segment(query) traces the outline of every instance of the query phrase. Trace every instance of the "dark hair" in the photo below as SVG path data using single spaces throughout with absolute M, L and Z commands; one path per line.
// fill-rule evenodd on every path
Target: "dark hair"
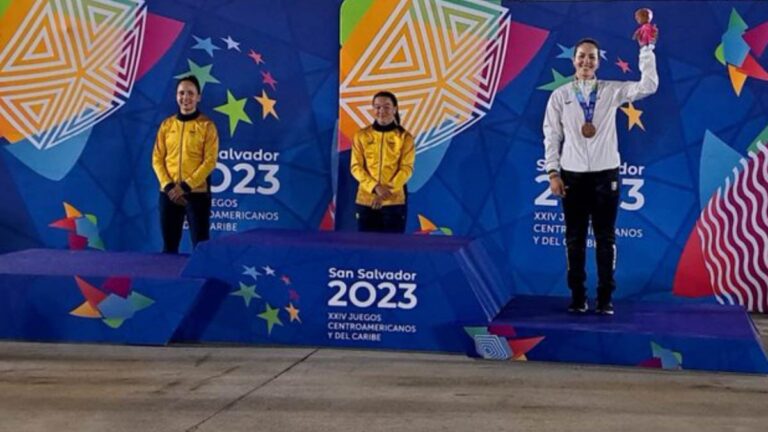
M 597 49 L 599 55 L 600 49 L 599 43 L 594 39 L 592 38 L 584 38 L 580 40 L 579 40 L 574 47 L 574 51 L 573 55 L 574 59 L 577 51 L 580 46 L 584 44 L 590 44 L 594 45 Z
M 398 106 L 398 102 L 396 96 L 392 93 L 388 91 L 380 91 L 374 95 L 372 99 L 372 103 L 377 97 L 385 97 L 391 100 L 391 101 L 396 109 Z M 397 126 L 401 126 L 401 120 L 399 114 L 399 109 L 395 114 L 395 123 Z
M 199 81 L 195 75 L 188 75 L 183 77 L 182 77 L 177 81 L 176 88 L 183 82 L 186 81 L 190 82 L 196 87 L 198 94 L 201 94 L 201 89 Z

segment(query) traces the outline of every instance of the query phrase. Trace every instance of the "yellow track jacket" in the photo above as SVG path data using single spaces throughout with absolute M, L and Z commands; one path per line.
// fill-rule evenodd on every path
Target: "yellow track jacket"
M 215 167 L 218 153 L 219 141 L 217 130 L 212 120 L 199 112 L 196 117 L 183 121 L 176 115 L 167 118 L 160 125 L 154 146 L 152 157 L 152 164 L 160 185 L 160 189 L 164 191 L 170 190 L 174 184 L 180 184 L 186 192 L 204 192 L 208 190 L 207 178 Z
M 355 203 L 370 207 L 375 197 L 373 190 L 377 184 L 390 187 L 394 193 L 390 199 L 382 201 L 384 206 L 405 204 L 406 197 L 404 187 L 412 175 L 415 158 L 414 137 L 402 128 L 393 125 L 382 127 L 377 125 L 365 127 L 355 134 L 352 146 L 350 167 L 352 175 L 359 183 Z

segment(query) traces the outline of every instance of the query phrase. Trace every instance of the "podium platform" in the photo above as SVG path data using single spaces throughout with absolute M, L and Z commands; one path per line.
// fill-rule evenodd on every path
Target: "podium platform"
M 768 361 L 757 331 L 743 307 L 708 304 L 663 303 L 615 301 L 616 314 L 610 317 L 593 313 L 575 314 L 565 312 L 570 299 L 560 297 L 518 296 L 511 300 L 489 324 L 466 326 L 465 330 L 474 344 L 468 355 L 490 359 L 505 360 L 533 360 L 620 365 L 668 369 L 684 369 L 760 373 L 768 373 Z
M 167 344 L 192 305 L 206 281 L 199 279 L 181 278 L 180 273 L 187 260 L 184 256 L 153 254 L 33 249 L 0 256 L 0 338 L 37 341 L 96 342 L 159 345 Z
M 480 241 L 457 237 L 439 236 L 410 236 L 341 232 L 302 232 L 278 230 L 259 230 L 216 239 L 199 245 L 183 272 L 185 277 L 217 279 L 231 288 L 224 300 L 198 304 L 179 332 L 179 339 L 189 341 L 287 344 L 298 345 L 420 350 L 465 353 L 467 343 L 457 322 L 463 319 L 490 321 L 513 295 L 511 286 L 501 279 L 494 261 Z
M 192 256 L 38 249 L 0 255 L 0 338 L 21 340 L 159 344 L 176 342 L 287 345 L 409 350 L 463 353 L 488 359 L 574 362 L 662 368 L 768 373 L 768 359 L 749 316 L 741 307 L 712 304 L 617 302 L 615 316 L 577 315 L 566 313 L 567 298 L 517 296 L 511 283 L 499 274 L 496 259 L 483 242 L 466 238 L 270 230 L 240 233 L 200 244 Z

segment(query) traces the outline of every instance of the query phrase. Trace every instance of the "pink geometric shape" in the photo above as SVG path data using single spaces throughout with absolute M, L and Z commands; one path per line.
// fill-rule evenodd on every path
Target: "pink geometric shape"
M 182 22 L 149 13 L 146 18 L 145 41 L 143 45 L 136 77 L 138 79 L 151 69 L 163 56 L 175 41 L 184 27 L 184 23 Z
M 499 336 L 503 337 L 507 337 L 507 338 L 516 336 L 516 332 L 513 326 L 507 325 L 500 325 L 490 325 L 488 328 L 489 333 Z
M 68 237 L 69 248 L 75 250 L 82 250 L 86 248 L 88 244 L 88 241 L 86 237 L 81 236 L 71 233 L 70 233 Z
M 698 234 L 699 230 L 700 222 L 693 229 L 684 249 L 677 266 L 673 284 L 673 294 L 685 297 L 705 297 L 714 295 L 705 265 L 700 238 Z
M 512 21 L 509 32 L 509 40 L 505 57 L 505 62 L 499 84 L 499 89 L 503 88 L 519 74 L 529 63 L 541 48 L 549 33 L 549 31 Z
M 112 293 L 124 298 L 127 298 L 131 291 L 131 279 L 124 277 L 110 277 L 103 283 L 102 288 L 105 292 Z
M 768 43 L 768 20 L 758 26 L 746 31 L 743 36 L 744 41 L 750 46 L 751 50 L 755 53 L 758 58 L 761 57 Z
M 638 366 L 648 368 L 654 368 L 661 369 L 662 367 L 662 362 L 660 358 L 652 358 L 645 360 L 638 365 Z

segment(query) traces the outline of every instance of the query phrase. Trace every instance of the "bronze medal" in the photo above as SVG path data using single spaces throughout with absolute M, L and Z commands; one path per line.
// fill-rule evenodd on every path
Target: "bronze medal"
M 595 136 L 596 134 L 596 128 L 593 123 L 589 122 L 587 122 L 582 125 L 581 131 L 582 135 L 587 138 L 591 138 Z

